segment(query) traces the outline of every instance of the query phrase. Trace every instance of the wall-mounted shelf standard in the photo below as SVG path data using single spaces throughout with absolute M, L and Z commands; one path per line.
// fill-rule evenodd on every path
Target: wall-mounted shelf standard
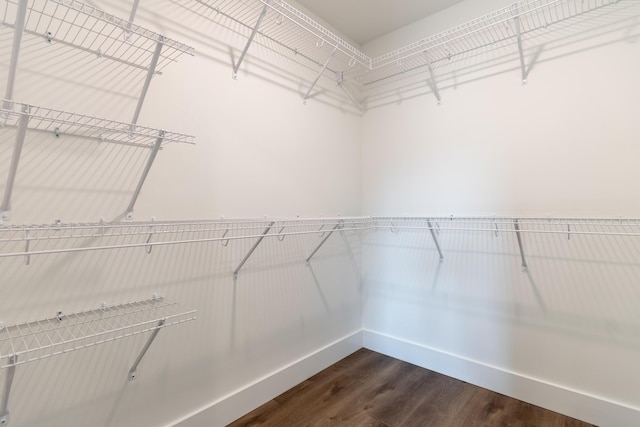
M 522 82 L 526 84 L 527 72 L 525 68 L 523 39 L 527 36 L 554 24 L 624 0 L 524 0 L 431 36 L 427 37 L 374 58 L 367 55 L 342 38 L 282 0 L 248 0 L 241 2 L 229 0 L 194 0 L 199 3 L 245 27 L 251 35 L 243 52 L 242 58 L 257 34 L 255 41 L 273 47 L 275 51 L 310 61 L 318 67 L 318 76 L 303 98 L 308 98 L 321 75 L 327 74 L 340 85 L 350 81 L 356 91 L 355 97 L 358 104 L 367 90 L 392 78 L 423 73 L 431 82 L 434 94 L 440 100 L 436 77 L 438 66 L 456 57 L 499 43 L 512 43 L 513 49 L 519 52 Z M 234 64 L 234 76 L 238 70 L 241 60 Z
M 9 421 L 8 403 L 12 384 L 15 374 L 16 366 L 30 362 L 147 332 L 152 333 L 129 371 L 129 380 L 135 379 L 137 367 L 161 328 L 194 320 L 196 312 L 185 308 L 174 302 L 155 296 L 153 299 L 113 306 L 102 305 L 99 309 L 70 314 L 59 312 L 51 318 L 7 326 L 0 326 L 0 369 L 7 369 L 2 398 L 0 402 L 0 425 L 8 425 Z
M 55 138 L 64 135 L 71 135 L 90 140 L 145 147 L 151 149 L 146 165 L 126 211 L 127 219 L 132 216 L 133 208 L 156 156 L 162 145 L 171 142 L 193 144 L 194 136 L 150 128 L 142 126 L 41 107 L 18 103 L 8 100 L 3 100 L 0 110 L 0 127 L 8 126 L 17 128 L 16 139 L 3 199 L 0 205 L 0 220 L 9 220 L 11 210 L 11 199 L 19 162 L 26 135 L 28 129 L 39 131 L 50 132 Z

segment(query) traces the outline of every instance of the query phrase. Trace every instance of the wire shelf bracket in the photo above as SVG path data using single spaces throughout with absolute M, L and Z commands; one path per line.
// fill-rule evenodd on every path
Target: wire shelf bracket
M 519 220 L 520 219 L 514 219 L 514 227 L 516 234 L 518 244 L 521 257 L 522 267 L 522 272 L 526 272 L 528 271 L 528 267 L 523 246 L 520 227 Z
M 519 3 L 517 2 L 513 4 L 514 23 L 516 34 L 517 42 L 519 53 L 519 57 L 521 69 L 521 83 L 523 86 L 527 84 L 527 74 L 524 57 L 522 38 L 520 22 L 520 17 L 518 12 L 519 8 Z
M 427 51 L 426 49 L 423 53 L 429 74 L 430 79 L 432 88 L 433 91 L 439 105 L 441 102 L 441 98 L 437 83 L 430 59 Z
M 13 100 L 13 90 L 15 85 L 15 81 L 20 50 L 25 26 L 25 22 L 28 0 L 19 0 L 14 29 L 14 34 L 7 82 L 5 98 L 7 100 Z
M 27 105 L 23 105 L 18 121 L 16 138 L 8 175 L 3 198 L 2 203 L 0 206 L 0 223 L 11 218 L 11 199 L 16 176 L 24 142 L 30 117 L 30 107 Z
M 125 218 L 130 220 L 133 219 L 133 213 L 135 204 L 137 200 L 148 175 L 162 144 L 164 137 L 164 131 L 159 131 L 159 133 L 155 143 L 151 150 L 146 164 L 134 193 L 128 206 L 125 214 Z
M 444 261 L 444 257 L 438 240 L 434 229 L 431 223 L 431 220 L 427 220 L 427 224 L 431 235 L 436 247 L 439 254 L 439 261 L 442 262 Z
M 135 112 L 133 117 L 132 124 L 137 124 L 141 110 L 143 104 L 147 94 L 152 78 L 156 72 L 157 65 L 164 45 L 164 36 L 159 36 L 150 65 L 148 69 L 144 84 L 140 95 L 138 101 Z
M 239 273 L 242 268 L 257 248 L 269 232 L 275 223 L 275 221 L 271 221 L 268 225 L 264 230 L 261 235 L 251 248 L 235 270 L 234 269 L 233 275 L 234 279 L 237 279 Z
M 305 261 L 306 264 L 308 265 L 310 261 L 313 257 L 320 249 L 334 232 L 339 229 L 343 227 L 343 222 L 342 220 L 339 222 L 327 233 L 326 234 L 323 239 L 310 255 L 309 255 Z
M 13 365 L 8 368 L 8 370 L 5 378 L 5 382 L 3 390 L 2 399 L 0 402 L 0 425 L 3 426 L 8 425 L 10 420 L 10 414 L 8 408 L 9 398 L 12 385 L 15 374 L 16 367 L 15 364 L 17 361 L 17 355 L 13 355 L 9 358 L 9 362 Z
M 313 89 L 316 85 L 319 80 L 324 73 L 336 53 L 338 48 L 337 49 L 337 45 L 326 60 L 318 74 L 307 91 L 304 97 L 303 96 L 303 101 L 306 105 L 307 98 L 308 100 L 310 96 Z
M 253 41 L 261 25 L 263 20 L 267 13 L 271 0 L 267 0 L 263 8 L 261 13 L 258 18 L 256 23 L 252 30 L 251 34 L 248 39 L 246 44 L 236 64 L 234 64 L 232 78 L 236 79 L 240 67 L 247 53 L 249 48 Z

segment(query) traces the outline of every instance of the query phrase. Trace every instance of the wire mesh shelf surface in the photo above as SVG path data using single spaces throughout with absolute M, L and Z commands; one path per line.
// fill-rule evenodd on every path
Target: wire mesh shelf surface
M 27 114 L 29 118 L 28 129 L 50 132 L 57 136 L 64 135 L 72 135 L 93 140 L 111 142 L 129 145 L 153 146 L 157 138 L 162 137 L 163 144 L 171 142 L 193 144 L 194 136 L 161 130 L 74 113 L 5 100 L 2 100 L 0 110 L 0 126 L 17 126 L 22 115 Z
M 158 41 L 163 41 L 163 49 L 156 69 L 157 73 L 165 66 L 175 61 L 183 54 L 193 55 L 193 48 L 179 42 L 165 38 L 158 34 L 108 13 L 94 6 L 74 0 L 31 0 L 27 12 L 24 30 L 26 34 L 38 37 L 49 43 L 58 43 L 74 47 L 93 54 L 146 70 L 149 66 Z M 0 0 L 0 16 L 2 24 L 11 28 L 15 27 L 18 4 L 21 0 Z
M 88 347 L 196 319 L 194 310 L 189 310 L 176 303 L 163 298 L 152 299 L 113 306 L 106 306 L 93 310 L 70 314 L 60 314 L 52 318 L 7 326 L 0 329 L 0 368 L 5 368 Z

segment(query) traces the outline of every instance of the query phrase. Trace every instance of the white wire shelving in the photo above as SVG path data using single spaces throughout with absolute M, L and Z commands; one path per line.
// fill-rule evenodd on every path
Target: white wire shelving
M 70 314 L 60 313 L 50 318 L 19 324 L 4 326 L 0 331 L 0 368 L 7 368 L 116 340 L 193 320 L 196 318 L 196 311 L 188 309 L 173 301 L 160 297 L 113 306 L 103 306 L 92 310 Z
M 188 309 L 175 302 L 154 295 L 152 299 L 111 306 L 103 304 L 97 309 L 69 314 L 59 311 L 53 317 L 19 324 L 7 325 L 0 323 L 0 369 L 7 369 L 0 404 L 0 425 L 8 425 L 10 420 L 8 405 L 11 389 L 17 366 L 50 357 L 149 332 L 149 337 L 132 365 L 128 375 L 130 381 L 137 379 L 137 369 L 144 356 L 162 328 L 183 323 L 196 319 L 196 311 Z
M 430 234 L 439 249 L 438 236 L 450 232 L 488 233 L 515 235 L 520 243 L 520 236 L 525 234 L 554 235 L 571 240 L 573 236 L 599 236 L 640 237 L 640 219 L 555 218 L 483 217 L 336 217 L 330 218 L 286 219 L 260 219 L 147 222 L 36 225 L 0 227 L 0 258 L 23 257 L 28 265 L 32 256 L 76 252 L 110 250 L 132 248 L 144 248 L 149 255 L 154 247 L 209 242 L 219 242 L 223 247 L 240 240 L 250 240 L 258 242 L 250 252 L 265 238 L 284 240 L 288 236 L 316 235 L 321 238 L 316 249 L 306 261 L 310 259 L 330 236 L 337 231 L 354 233 L 377 230 L 400 231 L 424 231 Z
M 324 73 L 341 85 L 346 82 L 351 82 L 356 91 L 355 97 L 358 104 L 367 90 L 392 78 L 417 73 L 425 73 L 425 79 L 430 79 L 436 96 L 440 99 L 437 87 L 435 71 L 439 66 L 458 56 L 473 52 L 494 44 L 511 42 L 513 48 L 520 53 L 523 84 L 528 74 L 525 69 L 523 49 L 523 39 L 549 26 L 624 0 L 524 0 L 410 44 L 376 57 L 369 57 L 358 48 L 282 0 L 245 0 L 240 2 L 228 0 L 194 0 L 252 31 L 242 56 L 234 65 L 235 74 L 252 40 L 265 45 L 275 45 L 281 51 L 309 60 L 319 68 L 318 80 Z M 317 79 L 304 97 L 308 99 Z
M 91 116 L 6 100 L 2 100 L 0 110 L 0 126 L 18 127 L 22 115 L 27 114 L 29 118 L 28 129 L 47 132 L 55 136 L 66 135 L 71 135 L 99 142 L 109 142 L 121 144 L 148 147 L 153 147 L 157 138 L 162 134 L 162 144 L 175 143 L 194 144 L 194 136 L 111 120 Z
M 95 6 L 74 0 L 31 0 L 28 6 L 24 24 L 24 33 L 41 39 L 46 43 L 58 43 L 91 53 L 99 57 L 117 61 L 146 71 L 149 67 L 158 41 L 162 41 L 164 45 L 155 72 L 160 72 L 165 66 L 175 61 L 183 54 L 193 55 L 193 48 L 136 25 L 123 18 L 117 17 Z M 15 30 L 20 2 L 25 0 L 0 0 L 0 16 L 2 24 Z

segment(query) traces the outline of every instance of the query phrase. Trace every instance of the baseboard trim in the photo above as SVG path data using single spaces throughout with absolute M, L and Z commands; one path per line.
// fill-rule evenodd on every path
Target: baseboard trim
M 363 347 L 362 331 L 360 330 L 335 341 L 293 362 L 288 364 L 241 388 L 169 424 L 169 426 L 180 427 L 209 427 L 224 426 L 228 424 L 291 388 Z
M 517 399 L 603 427 L 636 427 L 640 425 L 640 409 L 632 407 L 597 396 L 593 395 L 487 364 L 468 358 L 446 352 L 417 343 L 401 339 L 388 335 L 365 329 L 363 333 L 363 346 L 368 349 L 477 385 Z

